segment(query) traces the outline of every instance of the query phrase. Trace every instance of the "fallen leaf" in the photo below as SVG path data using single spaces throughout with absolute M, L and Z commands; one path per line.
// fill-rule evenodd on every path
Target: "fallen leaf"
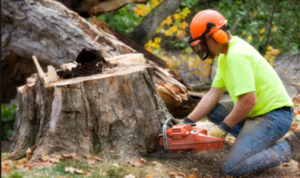
M 62 155 L 58 155 L 55 154 L 54 153 L 53 158 L 58 159 L 59 159 L 59 160 L 63 158 Z
M 298 165 L 298 169 L 300 169 L 300 162 Z
M 131 174 L 128 175 L 127 175 L 123 178 L 134 178 L 136 177 Z
M 1 175 L 3 175 L 10 172 L 11 171 L 9 166 L 1 163 Z
M 84 174 L 88 176 L 92 175 L 90 174 L 92 173 L 88 171 L 84 171 Z
M 29 147 L 26 152 L 26 157 L 28 161 L 32 156 L 32 154 L 33 154 L 31 149 Z
M 119 166 L 119 164 L 115 163 L 111 165 L 115 166 L 114 167 L 118 168 Z
M 92 155 L 90 154 L 85 154 L 84 157 L 90 159 L 88 158 L 92 158 Z
M 43 154 L 41 157 L 41 159 L 45 162 L 49 161 L 50 160 L 50 156 L 46 154 Z
M 75 173 L 82 174 L 84 174 L 84 170 L 80 169 L 75 169 Z
M 181 172 L 177 175 L 184 177 L 186 177 L 184 173 Z
M 71 158 L 72 157 L 71 154 L 62 154 L 62 158 L 66 159 L 67 158 Z
M 93 158 L 99 161 L 103 161 L 101 160 L 103 159 L 98 156 L 93 156 Z
M 146 175 L 145 178 L 153 178 L 154 175 L 151 173 L 150 173 Z
M 174 172 L 169 172 L 169 175 L 172 176 L 176 176 L 176 173 Z
M 296 122 L 294 122 L 291 127 L 290 130 L 294 131 L 295 130 L 298 128 L 298 123 Z
M 197 177 L 196 173 L 194 173 L 190 175 L 186 178 L 197 178 Z
M 191 170 L 195 172 L 198 171 L 198 168 L 192 168 Z
M 25 166 L 26 168 L 27 166 L 28 170 L 32 169 L 34 167 L 35 163 L 31 162 L 32 163 L 26 163 Z
M 92 158 L 89 158 L 85 161 L 90 165 L 95 165 L 97 161 L 98 160 L 96 160 Z
M 75 168 L 71 167 L 65 167 L 65 170 L 63 171 L 68 172 L 72 174 L 73 174 L 75 170 Z
M 158 162 L 157 161 L 153 161 L 152 164 L 156 165 Z
M 147 161 L 141 158 L 137 158 L 132 162 L 134 163 L 131 163 L 133 167 L 138 167 L 143 166 L 146 162 Z
M 60 161 L 60 159 L 54 158 L 50 158 L 50 160 L 49 161 L 53 163 L 59 163 Z
M 47 167 L 48 168 L 54 166 L 52 165 L 54 164 L 49 161 L 46 162 L 40 161 L 39 160 L 38 165 L 42 167 Z
M 28 159 L 24 158 L 19 160 L 18 160 L 16 164 L 19 166 L 24 165 L 27 160 Z
M 75 152 L 74 152 L 70 154 L 73 159 L 77 157 L 77 156 Z
M 158 164 L 157 162 L 156 167 L 160 168 L 164 168 L 163 164 L 159 163 Z

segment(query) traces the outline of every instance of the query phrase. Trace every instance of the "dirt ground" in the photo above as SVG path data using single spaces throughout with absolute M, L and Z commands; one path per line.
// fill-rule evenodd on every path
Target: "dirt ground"
M 224 148 L 219 150 L 204 151 L 196 153 L 191 153 L 170 158 L 147 156 L 143 158 L 149 162 L 141 167 L 130 168 L 128 171 L 138 178 L 139 177 L 144 178 L 146 175 L 140 176 L 133 174 L 136 172 L 141 172 L 143 171 L 147 173 L 150 172 L 153 176 L 153 178 L 160 177 L 174 177 L 181 178 L 177 175 L 183 174 L 187 177 L 195 173 L 197 176 L 197 178 L 218 178 L 220 177 L 227 178 L 231 177 L 223 174 L 219 171 L 219 168 L 225 159 L 235 139 L 230 135 L 228 135 L 224 143 Z M 300 177 L 300 170 L 298 167 L 298 163 L 292 160 L 289 163 L 270 169 L 262 171 L 258 173 L 242 177 L 247 178 L 254 177 L 257 178 L 285 178 Z M 128 169 L 125 162 L 124 163 L 119 160 L 110 160 L 111 156 L 106 157 L 101 157 L 105 159 L 101 164 L 109 167 L 113 167 L 117 164 L 125 169 Z M 214 126 L 214 124 L 208 121 L 197 122 L 197 127 L 207 129 L 209 134 Z M 8 151 L 9 146 L 9 142 L 2 142 L 1 147 L 1 151 Z M 161 167 L 153 166 L 153 161 L 161 165 Z M 176 174 L 176 176 L 171 176 L 172 174 Z

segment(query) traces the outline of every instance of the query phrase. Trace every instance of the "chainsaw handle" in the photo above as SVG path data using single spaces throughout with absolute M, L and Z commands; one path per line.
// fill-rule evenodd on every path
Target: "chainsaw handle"
M 162 131 L 163 137 L 163 142 L 164 150 L 168 150 L 169 145 L 166 131 L 167 125 L 169 121 L 174 120 L 174 121 L 176 120 L 172 118 L 168 118 L 163 125 Z

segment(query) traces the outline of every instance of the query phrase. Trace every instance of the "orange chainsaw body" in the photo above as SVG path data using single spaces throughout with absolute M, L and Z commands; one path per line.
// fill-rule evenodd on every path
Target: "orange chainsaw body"
M 207 134 L 207 130 L 206 129 L 196 128 L 192 126 L 187 124 L 188 125 L 176 125 L 171 128 L 167 129 L 166 132 L 168 144 L 168 151 L 173 152 L 178 152 L 191 151 L 196 152 L 208 150 L 212 150 L 219 149 L 223 148 L 223 142 L 224 140 L 220 138 L 208 136 Z M 163 134 L 159 134 L 159 148 L 163 148 Z

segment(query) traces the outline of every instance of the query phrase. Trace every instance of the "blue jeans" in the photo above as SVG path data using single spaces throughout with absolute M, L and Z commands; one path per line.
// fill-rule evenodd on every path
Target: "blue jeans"
M 288 143 L 285 141 L 276 144 L 276 141 L 283 137 L 289 130 L 291 126 L 293 118 L 293 114 L 292 111 L 278 110 L 273 110 L 266 114 L 253 118 L 247 118 L 242 121 L 233 127 L 230 132 L 236 139 L 232 147 L 231 148 L 228 156 L 221 168 L 221 172 L 235 177 L 243 175 L 278 166 L 284 162 L 288 162 L 291 158 L 291 149 Z M 220 102 L 208 116 L 210 121 L 218 125 L 223 121 L 233 108 L 233 103 L 231 102 Z

